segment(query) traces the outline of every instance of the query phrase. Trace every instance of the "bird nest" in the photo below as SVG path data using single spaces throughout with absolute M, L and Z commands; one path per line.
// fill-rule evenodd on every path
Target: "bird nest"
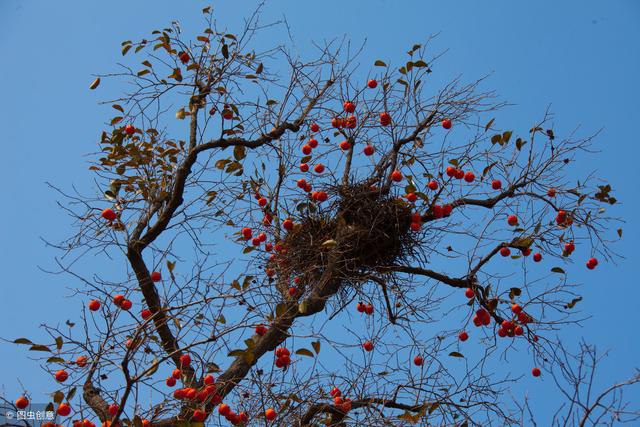
M 283 242 L 284 252 L 278 261 L 279 273 L 291 277 L 317 278 L 328 268 L 332 268 L 332 273 L 342 280 L 356 279 L 380 266 L 388 266 L 410 255 L 417 242 L 414 233 L 410 232 L 411 206 L 399 198 L 384 193 L 368 185 L 358 184 L 357 185 L 336 187 L 328 189 L 332 203 L 299 219 L 297 226 L 287 234 Z

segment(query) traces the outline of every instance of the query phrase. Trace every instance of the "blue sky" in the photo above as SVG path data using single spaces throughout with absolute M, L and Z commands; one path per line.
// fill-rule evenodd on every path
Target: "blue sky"
M 487 85 L 513 105 L 499 113 L 500 121 L 525 131 L 550 106 L 555 115 L 554 126 L 562 133 L 579 126 L 582 136 L 603 129 L 595 145 L 601 152 L 587 159 L 586 169 L 595 169 L 612 183 L 616 197 L 624 203 L 615 211 L 625 218 L 624 238 L 615 248 L 627 257 L 615 265 L 602 265 L 592 273 L 577 270 L 572 279 L 583 284 L 581 309 L 592 318 L 565 333 L 567 342 L 574 342 L 581 336 L 611 352 L 600 373 L 608 382 L 630 374 L 640 358 L 635 321 L 639 231 L 636 167 L 639 152 L 635 126 L 640 120 L 640 25 L 640 1 L 599 1 L 480 2 L 473 0 L 450 2 L 381 0 L 304 2 L 283 0 L 268 2 L 265 19 L 287 16 L 298 52 L 310 53 L 311 42 L 348 35 L 356 44 L 367 40 L 361 63 L 370 64 L 377 58 L 400 61 L 408 47 L 434 33 L 440 33 L 434 44 L 437 50 L 449 50 L 436 69 L 439 79 L 461 75 L 469 79 L 491 74 Z M 101 95 L 86 89 L 94 74 L 115 70 L 121 40 L 139 38 L 177 18 L 184 27 L 202 28 L 200 10 L 207 2 L 148 1 L 68 2 L 0 0 L 0 77 L 1 181 L 6 192 L 0 218 L 2 288 L 0 296 L 0 337 L 37 336 L 41 322 L 60 323 L 76 315 L 82 301 L 69 298 L 70 277 L 45 274 L 39 267 L 51 268 L 56 251 L 46 247 L 40 237 L 54 242 L 70 235 L 69 219 L 56 204 L 58 196 L 44 184 L 49 180 L 64 188 L 94 189 L 85 154 L 95 151 L 98 132 L 109 113 L 96 103 Z M 12 362 L 0 377 L 0 391 L 10 397 L 22 390 L 20 382 L 33 391 L 50 387 L 32 361 L 25 358 L 24 350 L 0 342 L 0 359 Z M 235 29 L 256 2 L 246 1 L 215 4 L 219 21 Z M 532 385 L 532 395 L 546 406 L 556 404 L 543 396 L 543 386 Z M 631 400 L 640 401 L 637 389 Z M 259 40 L 266 47 L 271 40 Z

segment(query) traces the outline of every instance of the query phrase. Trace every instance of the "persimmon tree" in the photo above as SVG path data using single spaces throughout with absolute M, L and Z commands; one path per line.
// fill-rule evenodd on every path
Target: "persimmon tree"
M 548 112 L 529 129 L 511 130 L 493 118 L 502 105 L 491 92 L 483 91 L 484 79 L 468 82 L 458 77 L 439 89 L 432 80 L 440 54 L 431 54 L 430 41 L 412 46 L 400 68 L 379 60 L 364 74 L 347 42 L 319 45 L 316 59 L 303 61 L 283 46 L 257 51 L 253 42 L 264 29 L 255 13 L 237 35 L 218 29 L 210 8 L 204 10 L 206 29 L 195 37 L 185 37 L 178 24 L 154 32 L 147 40 L 122 42 L 122 71 L 98 77 L 90 88 L 103 90 L 105 82 L 126 82 L 123 95 L 106 103 L 116 111 L 99 137 L 99 149 L 90 167 L 100 191 L 92 197 L 64 192 L 66 208 L 75 219 L 77 233 L 61 245 L 60 269 L 76 277 L 77 293 L 87 303 L 79 318 L 63 327 L 45 327 L 55 344 L 15 341 L 52 354 L 42 361 L 56 383 L 51 404 L 69 422 L 89 427 L 100 421 L 102 425 L 169 426 L 208 423 L 214 425 L 512 425 L 530 417 L 525 405 L 510 401 L 510 393 L 524 374 L 551 378 L 554 368 L 572 369 L 555 331 L 578 321 L 579 288 L 568 279 L 570 269 L 589 269 L 616 257 L 609 244 L 618 238 L 616 221 L 607 210 L 616 202 L 610 186 L 593 174 L 576 175 L 576 162 L 588 162 L 592 138 L 555 135 Z M 633 411 L 616 412 L 617 404 L 589 406 L 587 399 L 568 408 L 573 419 L 636 419 Z M 88 256 L 102 257 L 121 268 L 88 277 L 75 269 Z M 522 372 L 507 368 L 515 357 L 530 367 Z M 576 389 L 589 379 L 572 375 Z

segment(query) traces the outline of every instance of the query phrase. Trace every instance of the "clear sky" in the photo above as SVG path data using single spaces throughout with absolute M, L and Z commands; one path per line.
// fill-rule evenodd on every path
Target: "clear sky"
M 303 54 L 310 51 L 311 41 L 347 36 L 357 43 L 367 41 L 361 63 L 369 64 L 378 58 L 398 62 L 413 43 L 424 41 L 429 34 L 441 33 L 433 45 L 439 50 L 450 49 L 436 69 L 440 78 L 462 75 L 470 79 L 491 73 L 488 85 L 513 105 L 499 113 L 500 120 L 524 131 L 550 106 L 555 115 L 554 126 L 562 133 L 579 126 L 581 136 L 603 129 L 595 145 L 602 151 L 589 159 L 585 169 L 595 169 L 610 180 L 616 197 L 624 203 L 615 212 L 625 218 L 624 238 L 615 248 L 627 257 L 616 265 L 603 264 L 595 271 L 577 270 L 572 279 L 583 284 L 581 309 L 592 318 L 564 333 L 569 344 L 583 336 L 611 354 L 599 372 L 609 382 L 630 375 L 640 359 L 637 327 L 638 243 L 640 236 L 637 165 L 638 155 L 637 125 L 640 121 L 640 2 L 636 0 L 579 0 L 572 1 L 540 0 L 533 2 L 460 0 L 454 2 L 384 0 L 350 1 L 331 0 L 309 1 L 280 0 L 268 2 L 264 18 L 287 17 L 297 49 Z M 46 247 L 41 238 L 57 241 L 71 234 L 69 219 L 56 204 L 58 197 L 44 182 L 51 181 L 63 188 L 93 189 L 85 155 L 96 150 L 98 135 L 109 112 L 96 104 L 101 95 L 87 90 L 93 74 L 114 71 L 122 39 L 137 39 L 177 18 L 184 27 L 202 28 L 200 9 L 209 3 L 196 1 L 103 1 L 0 0 L 0 181 L 6 191 L 0 212 L 0 270 L 3 274 L 0 298 L 0 338 L 12 339 L 21 336 L 37 337 L 41 322 L 60 323 L 77 315 L 82 301 L 68 297 L 71 277 L 47 274 L 38 268 L 53 268 L 56 251 Z M 24 350 L 0 342 L 0 391 L 10 397 L 22 390 L 20 383 L 34 392 L 51 388 L 49 378 L 44 379 L 34 362 L 25 358 Z M 254 1 L 221 1 L 214 4 L 219 21 L 234 29 L 254 6 Z M 544 396 L 542 385 L 532 385 L 532 396 L 548 408 L 557 404 Z M 640 401 L 638 390 L 630 399 Z

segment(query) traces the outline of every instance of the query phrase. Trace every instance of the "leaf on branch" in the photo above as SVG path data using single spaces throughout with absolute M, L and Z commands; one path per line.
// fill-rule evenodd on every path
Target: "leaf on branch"
M 31 351 L 40 351 L 51 352 L 51 351 L 48 346 L 35 344 L 28 349 Z
M 18 344 L 33 344 L 33 342 L 26 338 L 18 338 L 13 341 L 13 343 Z
M 439 408 L 440 404 L 436 402 L 435 402 L 430 405 L 429 404 L 428 413 L 430 416 L 435 410 Z
M 374 66 L 378 66 L 385 67 L 387 66 L 387 64 L 381 60 L 376 60 L 374 64 Z
M 77 390 L 76 387 L 72 387 L 67 393 L 66 398 L 67 401 L 71 401 L 75 395 Z
M 66 362 L 63 358 L 53 356 L 55 357 L 51 357 L 46 360 L 47 363 L 66 363 Z
M 321 345 L 320 341 L 312 341 L 311 344 L 316 354 L 318 354 L 320 353 Z
M 314 357 L 314 355 L 310 350 L 303 348 L 296 350 L 295 354 L 310 357 Z
M 89 89 L 92 90 L 96 89 L 99 85 L 101 81 L 102 80 L 98 77 L 90 84 Z
M 566 274 L 564 270 L 560 267 L 554 267 L 550 270 L 553 272 L 561 274 Z
M 238 162 L 237 161 L 233 161 L 228 165 L 226 169 L 226 173 L 232 173 L 242 169 L 242 165 Z
M 485 132 L 489 130 L 491 128 L 495 121 L 495 118 L 492 118 L 485 126 Z
M 146 374 L 146 376 L 150 377 L 158 370 L 159 366 L 159 362 L 157 358 L 154 358 L 154 359 L 151 366 Z
M 170 78 L 174 79 L 179 82 L 181 82 L 183 79 L 181 72 L 181 70 L 179 67 L 174 69 L 172 74 L 167 77 Z
M 503 145 L 508 143 L 511 137 L 513 132 L 511 131 L 505 131 L 502 135 L 502 143 Z
M 454 357 L 460 358 L 464 358 L 464 355 L 458 352 L 454 352 L 456 351 L 449 353 L 449 356 Z
M 246 156 L 246 150 L 244 146 L 240 145 L 236 145 L 234 148 L 234 156 L 235 160 L 239 161 L 244 159 Z
M 581 297 L 574 298 L 572 301 L 565 305 L 565 308 L 568 309 L 572 309 L 578 302 L 582 301 L 583 298 L 580 296 Z
M 489 165 L 484 168 L 482 172 L 482 177 L 485 177 L 490 170 L 497 164 L 499 163 L 496 161 Z
M 512 287 L 510 290 L 509 295 L 510 299 L 512 300 L 516 297 L 520 296 L 522 291 L 521 290 L 521 289 L 516 287 Z

